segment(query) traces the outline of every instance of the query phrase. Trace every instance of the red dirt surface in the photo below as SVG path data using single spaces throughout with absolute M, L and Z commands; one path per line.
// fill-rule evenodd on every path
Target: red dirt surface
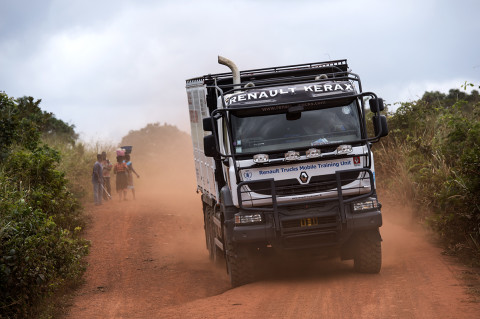
M 268 276 L 252 284 L 231 289 L 225 269 L 210 263 L 205 245 L 200 197 L 195 191 L 194 171 L 175 179 L 175 171 L 165 175 L 161 182 L 141 173 L 141 167 L 136 167 L 142 177 L 137 182 L 137 199 L 119 202 L 117 198 L 98 207 L 87 206 L 92 222 L 85 236 L 92 243 L 84 285 L 77 291 L 67 318 L 452 318 L 480 318 L 480 304 L 467 292 L 465 284 L 460 278 L 463 268 L 441 253 L 441 249 L 429 242 L 423 232 L 408 222 L 409 208 L 384 203 L 384 225 L 381 229 L 383 240 L 383 266 L 379 275 L 356 274 L 353 270 L 353 263 L 334 260 L 313 262 L 307 265 L 281 265 Z

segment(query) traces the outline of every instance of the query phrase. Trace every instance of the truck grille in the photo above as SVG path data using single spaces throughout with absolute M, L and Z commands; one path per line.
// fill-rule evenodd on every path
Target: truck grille
M 337 188 L 335 173 L 330 175 L 316 176 L 312 177 L 309 184 L 300 184 L 297 179 L 293 179 L 274 181 L 276 193 L 279 196 L 297 195 L 321 192 Z M 269 182 L 260 182 L 254 183 L 248 185 L 252 192 L 264 195 L 272 195 L 272 191 Z M 359 172 L 350 172 L 342 174 L 341 186 L 343 186 L 348 184 L 359 178 Z
M 337 202 L 339 209 L 344 207 L 346 203 L 372 196 L 375 192 L 374 186 L 374 176 L 372 170 L 365 168 L 338 171 L 334 174 L 319 176 L 314 176 L 310 179 L 310 183 L 305 185 L 300 185 L 296 179 L 284 180 L 279 180 L 275 181 L 273 178 L 240 182 L 237 186 L 237 190 L 238 202 L 241 209 L 248 210 L 257 210 L 261 206 L 263 210 L 273 212 L 277 228 L 281 228 L 281 221 L 278 215 L 281 208 L 283 216 L 292 216 L 289 207 L 311 204 L 316 205 L 322 203 L 332 203 Z M 284 202 L 286 201 L 279 202 L 278 199 L 283 195 L 289 195 L 290 193 L 294 196 L 303 194 L 314 196 L 294 197 L 294 201 Z M 319 206 L 319 210 L 315 212 L 304 212 L 304 215 L 327 215 L 330 210 Z M 323 198 L 321 193 L 317 196 L 314 192 L 320 193 L 326 189 L 328 193 Z M 345 218 L 343 214 L 339 214 L 340 218 L 345 222 Z M 288 220 L 296 218 L 287 217 Z M 351 186 L 346 187 L 347 183 Z M 336 197 L 334 193 L 338 193 Z M 369 181 L 368 184 L 364 181 Z

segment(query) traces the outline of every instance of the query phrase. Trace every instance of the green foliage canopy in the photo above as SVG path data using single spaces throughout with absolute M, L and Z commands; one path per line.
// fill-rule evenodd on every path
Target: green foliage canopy
M 42 142 L 42 138 L 60 138 L 64 143 L 73 144 L 77 138 L 74 127 L 56 119 L 52 114 L 41 111 L 39 105 L 41 101 L 26 97 L 15 100 L 0 91 L 0 317 L 16 318 L 33 317 L 32 308 L 37 302 L 54 291 L 66 281 L 78 278 L 84 268 L 80 259 L 88 252 L 88 243 L 78 236 L 83 225 L 81 217 L 80 205 L 68 188 L 64 172 L 57 169 L 61 160 L 60 153 Z
M 74 144 L 78 137 L 74 129 L 75 127 L 55 118 L 53 113 L 42 111 L 39 106 L 42 100 L 36 100 L 32 97 L 24 97 L 17 99 L 12 98 L 3 92 L 0 92 L 0 161 L 8 156 L 8 150 L 12 144 L 16 143 L 30 150 L 35 148 L 39 142 L 41 137 L 53 139 L 59 139 L 65 143 Z

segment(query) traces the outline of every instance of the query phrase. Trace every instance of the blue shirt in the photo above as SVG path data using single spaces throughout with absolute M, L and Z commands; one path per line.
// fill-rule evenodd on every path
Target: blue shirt
M 93 167 L 92 178 L 92 182 L 95 183 L 103 183 L 103 171 L 102 164 L 98 161 L 96 161 Z

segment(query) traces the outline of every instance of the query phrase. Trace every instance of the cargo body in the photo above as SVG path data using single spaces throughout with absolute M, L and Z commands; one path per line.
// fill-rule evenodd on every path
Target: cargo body
M 238 286 L 255 280 L 256 270 L 263 256 L 272 254 L 292 254 L 337 255 L 344 259 L 354 259 L 355 269 L 360 272 L 375 273 L 381 269 L 381 237 L 378 229 L 382 225 L 381 206 L 376 196 L 374 161 L 370 146 L 388 133 L 385 116 L 379 114 L 383 109 L 383 102 L 372 92 L 362 92 L 359 76 L 349 71 L 346 59 L 324 62 L 235 72 L 236 66 L 229 66 L 234 72 L 202 76 L 188 80 L 186 84 L 198 191 L 201 192 L 205 226 L 206 244 L 212 259 L 225 258 L 232 285 Z M 368 98 L 372 114 L 373 136 L 368 136 L 364 101 Z

